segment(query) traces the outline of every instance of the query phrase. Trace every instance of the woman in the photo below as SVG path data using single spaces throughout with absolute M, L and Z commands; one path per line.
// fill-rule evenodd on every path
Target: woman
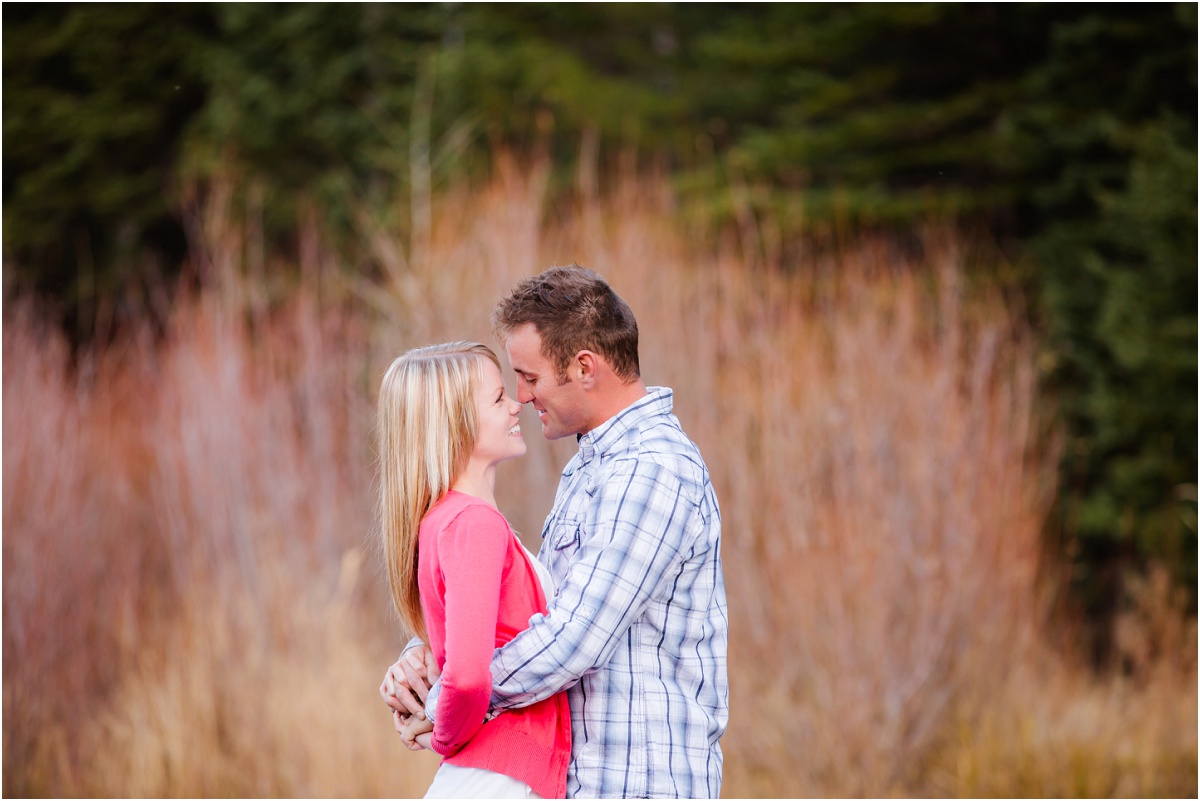
M 404 625 L 430 645 L 441 674 L 442 689 L 434 728 L 417 742 L 445 757 L 425 797 L 480 797 L 497 798 L 564 797 L 566 769 L 570 753 L 570 718 L 565 693 L 485 721 L 491 696 L 490 663 L 493 651 L 526 628 L 533 613 L 546 613 L 549 590 L 543 586 L 537 561 L 526 551 L 496 507 L 494 492 L 496 465 L 526 452 L 518 421 L 519 404 L 506 395 L 497 356 L 483 344 L 459 342 L 414 349 L 393 361 L 383 380 L 379 402 L 381 528 L 392 599 Z

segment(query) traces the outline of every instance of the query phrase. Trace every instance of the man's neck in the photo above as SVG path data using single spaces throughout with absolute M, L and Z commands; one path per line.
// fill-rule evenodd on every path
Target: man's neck
M 588 430 L 589 432 L 603 425 L 620 413 L 649 394 L 642 379 L 638 378 L 626 384 L 621 385 L 608 394 L 598 405 L 596 413 L 593 418 L 595 422 Z

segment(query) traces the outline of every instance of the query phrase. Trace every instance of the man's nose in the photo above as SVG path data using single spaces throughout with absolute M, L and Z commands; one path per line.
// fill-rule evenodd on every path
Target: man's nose
M 523 405 L 529 403 L 533 400 L 533 394 L 524 384 L 519 384 L 517 390 L 517 401 Z

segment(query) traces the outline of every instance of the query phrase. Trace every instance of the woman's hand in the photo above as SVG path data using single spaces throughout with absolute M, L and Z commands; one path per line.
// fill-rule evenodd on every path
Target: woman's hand
M 431 649 L 422 645 L 408 649 L 388 670 L 380 687 L 381 697 L 393 712 L 408 716 L 422 715 L 424 702 L 430 688 L 440 675 Z

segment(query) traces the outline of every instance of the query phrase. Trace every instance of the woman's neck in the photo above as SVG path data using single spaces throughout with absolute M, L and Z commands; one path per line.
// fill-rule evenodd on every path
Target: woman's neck
M 486 502 L 496 508 L 494 493 L 495 479 L 495 464 L 483 466 L 470 463 L 459 478 L 453 483 L 452 490 L 475 497 Z

